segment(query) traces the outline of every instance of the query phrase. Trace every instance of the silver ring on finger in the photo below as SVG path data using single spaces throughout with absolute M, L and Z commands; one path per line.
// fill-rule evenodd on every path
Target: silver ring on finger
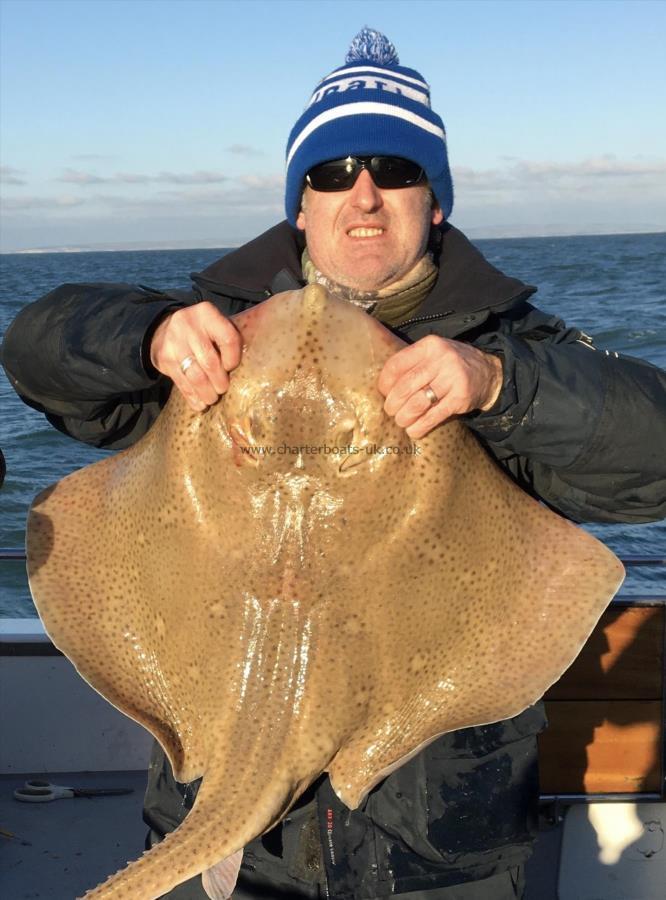
M 423 390 L 431 406 L 437 404 L 439 401 L 439 399 L 435 392 L 429 384 L 423 388 Z
M 195 361 L 194 357 L 190 356 L 186 356 L 179 364 L 180 368 L 183 373 L 186 373 L 188 369 L 192 366 Z

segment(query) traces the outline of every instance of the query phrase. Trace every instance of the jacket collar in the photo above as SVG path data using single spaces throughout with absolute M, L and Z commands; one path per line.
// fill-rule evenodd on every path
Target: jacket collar
M 280 291 L 302 287 L 301 257 L 305 244 L 303 233 L 292 228 L 287 222 L 283 221 L 248 243 L 224 256 L 200 273 L 192 275 L 193 281 L 208 293 L 254 302 L 259 302 Z M 491 265 L 460 231 L 447 223 L 440 229 L 441 237 L 436 253 L 439 269 L 439 276 L 431 292 L 418 311 L 418 319 L 507 307 L 517 300 L 529 297 L 537 289 L 514 278 L 508 277 Z
M 248 301 L 259 302 L 280 291 L 297 288 L 304 285 L 301 270 L 301 257 L 305 244 L 304 235 L 290 226 L 285 220 L 246 244 L 232 251 L 212 264 L 199 274 L 193 273 L 191 277 L 195 284 L 210 293 Z

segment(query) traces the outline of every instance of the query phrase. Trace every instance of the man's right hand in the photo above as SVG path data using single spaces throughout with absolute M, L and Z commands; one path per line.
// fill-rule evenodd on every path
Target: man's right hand
M 155 329 L 150 345 L 150 360 L 155 369 L 170 378 L 194 410 L 201 411 L 215 402 L 229 388 L 229 374 L 240 362 L 242 349 L 241 335 L 230 320 L 221 314 L 212 303 L 204 301 L 168 314 Z M 183 372 L 183 363 L 191 358 L 192 363 L 186 364 Z

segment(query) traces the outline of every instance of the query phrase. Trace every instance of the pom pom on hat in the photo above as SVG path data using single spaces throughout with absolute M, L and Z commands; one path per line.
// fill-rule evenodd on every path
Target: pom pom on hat
M 453 204 L 453 189 L 447 153 L 445 129 L 441 119 L 430 107 L 430 88 L 419 72 L 400 65 L 395 47 L 387 37 L 378 31 L 365 27 L 353 38 L 343 65 L 321 80 L 315 88 L 306 108 L 292 129 L 287 143 L 286 210 L 288 221 L 295 227 L 306 173 L 319 163 L 348 156 L 377 155 L 397 156 L 415 161 L 425 170 L 431 189 L 446 218 L 450 216 Z
M 395 48 L 385 35 L 375 30 L 364 27 L 352 41 L 345 58 L 345 64 L 350 65 L 357 62 L 370 62 L 382 66 L 399 66 L 399 59 Z

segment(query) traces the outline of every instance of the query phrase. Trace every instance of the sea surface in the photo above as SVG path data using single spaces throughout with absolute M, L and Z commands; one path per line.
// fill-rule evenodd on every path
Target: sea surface
M 593 336 L 598 347 L 639 357 L 666 369 L 666 234 L 646 234 L 482 240 L 474 241 L 491 262 L 505 272 L 540 288 L 533 302 Z M 23 306 L 64 282 L 128 282 L 160 287 L 187 287 L 190 272 L 200 271 L 228 250 L 199 250 L 10 254 L 0 256 L 0 335 Z M 26 406 L 17 398 L 0 368 L 0 444 L 7 460 L 7 478 L 0 492 L 0 548 L 23 548 L 26 511 L 35 493 L 68 473 L 108 455 L 59 434 L 39 412 Z M 585 526 L 620 555 L 666 556 L 666 522 L 644 525 Z M 0 561 L 0 617 L 35 617 L 22 562 Z M 666 568 L 631 569 L 622 594 L 666 593 Z

